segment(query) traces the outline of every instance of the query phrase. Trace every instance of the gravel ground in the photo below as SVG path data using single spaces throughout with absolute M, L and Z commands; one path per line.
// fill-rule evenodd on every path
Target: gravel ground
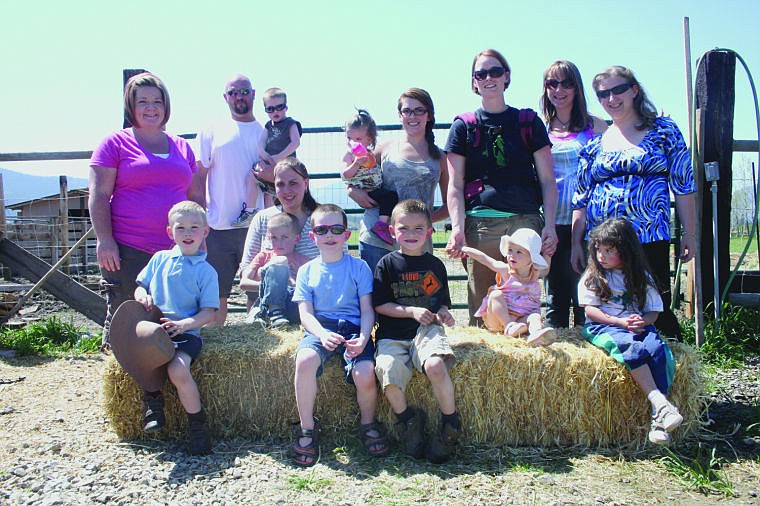
M 760 504 L 760 358 L 749 359 L 743 368 L 712 373 L 710 422 L 697 437 L 672 450 L 686 463 L 698 458 L 706 469 L 711 451 L 715 449 L 714 471 L 731 485 L 734 494 L 720 493 L 715 481 L 701 488 L 687 483 L 662 461 L 666 453 L 657 447 L 638 452 L 576 448 L 556 449 L 493 447 L 462 447 L 454 461 L 438 466 L 410 460 L 396 452 L 380 461 L 365 456 L 354 434 L 323 441 L 321 461 L 311 469 L 298 469 L 289 464 L 285 450 L 287 442 L 270 440 L 215 440 L 213 456 L 189 458 L 184 451 L 184 442 L 151 440 L 120 442 L 110 429 L 99 399 L 99 384 L 105 362 L 101 355 L 61 359 L 0 357 L 0 504 L 342 504 L 622 504 Z M 51 301 L 31 301 L 40 316 L 63 309 Z M 63 317 L 98 328 L 69 310 Z

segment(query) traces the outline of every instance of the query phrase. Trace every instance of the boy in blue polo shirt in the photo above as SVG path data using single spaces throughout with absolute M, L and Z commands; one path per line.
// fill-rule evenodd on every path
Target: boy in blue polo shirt
M 205 413 L 202 408 L 199 391 L 190 371 L 190 365 L 200 352 L 202 345 L 199 328 L 213 320 L 215 312 L 219 307 L 219 290 L 217 273 L 206 260 L 206 253 L 198 250 L 209 232 L 204 209 L 195 202 L 183 201 L 173 206 L 168 213 L 167 233 L 177 243 L 173 249 L 156 252 L 138 276 L 134 298 L 150 311 L 156 305 L 162 312 L 161 324 L 175 345 L 176 353 L 167 366 L 168 377 L 175 386 L 181 402 L 188 415 L 190 443 L 189 450 L 191 454 L 198 455 L 210 453 L 211 449 L 210 433 Z M 147 431 L 158 429 L 164 425 L 163 398 L 160 390 L 155 392 L 145 391 L 143 401 L 144 411 L 143 428 Z

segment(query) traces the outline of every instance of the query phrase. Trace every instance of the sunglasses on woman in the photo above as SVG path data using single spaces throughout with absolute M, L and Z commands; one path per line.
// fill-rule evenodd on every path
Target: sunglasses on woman
M 346 227 L 340 224 L 334 225 L 319 225 L 312 228 L 312 232 L 317 235 L 327 235 L 328 231 L 335 235 L 341 235 L 346 231 Z
M 596 93 L 598 99 L 603 100 L 608 98 L 612 94 L 618 96 L 624 93 L 630 89 L 634 85 L 631 83 L 625 83 L 606 90 L 597 90 Z
M 264 109 L 266 113 L 272 113 L 276 111 L 281 111 L 285 109 L 287 107 L 286 103 L 282 103 L 274 106 L 266 106 Z
M 557 90 L 560 86 L 565 89 L 570 89 L 574 88 L 574 80 L 567 78 L 562 80 L 552 79 L 548 79 L 544 82 L 547 88 L 553 90 Z
M 487 78 L 485 77 L 498 78 L 504 75 L 506 71 L 505 67 L 498 66 L 494 66 L 489 69 L 485 69 L 477 70 L 473 72 L 473 78 L 478 81 L 482 81 Z

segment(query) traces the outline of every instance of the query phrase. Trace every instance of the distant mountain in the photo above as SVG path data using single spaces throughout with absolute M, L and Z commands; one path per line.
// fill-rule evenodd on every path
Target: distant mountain
M 0 168 L 0 173 L 3 179 L 3 188 L 6 207 L 12 205 L 22 202 L 56 194 L 60 191 L 59 176 L 36 176 L 22 173 L 2 168 Z M 77 178 L 69 177 L 67 180 L 69 190 L 86 188 L 88 184 L 88 180 L 84 178 Z

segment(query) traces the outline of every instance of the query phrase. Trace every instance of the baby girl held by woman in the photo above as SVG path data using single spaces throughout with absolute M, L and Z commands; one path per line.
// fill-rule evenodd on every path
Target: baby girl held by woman
M 522 228 L 517 230 L 511 235 L 501 236 L 500 251 L 507 261 L 496 260 L 474 248 L 463 246 L 461 252 L 487 267 L 496 273 L 496 284 L 491 286 L 475 316 L 482 316 L 485 326 L 492 331 L 502 332 L 509 337 L 518 337 L 528 332 L 527 343 L 533 346 L 546 346 L 556 341 L 556 331 L 550 327 L 545 327 L 540 312 L 540 302 L 541 286 L 538 280 L 549 272 L 549 261 L 541 255 L 541 238 L 533 229 Z
M 366 110 L 360 109 L 345 123 L 345 129 L 349 150 L 344 156 L 343 161 L 345 165 L 340 174 L 347 185 L 366 190 L 371 198 L 378 203 L 379 219 L 372 227 L 371 231 L 386 243 L 393 245 L 394 240 L 390 233 L 388 223 L 391 212 L 398 202 L 398 194 L 394 191 L 382 188 L 382 171 L 372 151 L 375 147 L 377 139 L 377 127 L 375 122 Z

